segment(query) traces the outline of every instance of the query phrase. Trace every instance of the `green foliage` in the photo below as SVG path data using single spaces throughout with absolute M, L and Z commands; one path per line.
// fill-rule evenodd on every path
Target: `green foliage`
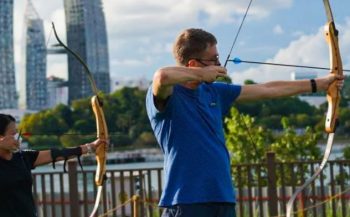
M 246 85 L 252 84 L 256 84 L 257 83 L 252 80 L 248 79 L 249 80 L 245 80 L 244 83 Z
M 342 99 L 345 99 L 341 101 L 349 101 L 350 99 L 350 76 L 345 76 L 344 85 L 342 89 Z
M 85 143 L 96 138 L 96 124 L 94 115 L 91 107 L 90 98 L 73 101 L 71 107 L 63 105 L 59 105 L 54 108 L 25 116 L 18 127 L 24 132 L 30 132 L 33 136 L 29 137 L 28 141 L 32 147 L 47 147 L 51 145 L 61 145 L 65 147 L 70 147 Z M 136 143 L 139 147 L 144 146 L 151 146 L 155 144 L 154 136 L 151 138 L 152 131 L 146 114 L 145 101 L 146 91 L 135 88 L 124 88 L 109 95 L 99 95 L 102 99 L 104 103 L 103 107 L 112 145 L 112 147 L 124 146 L 130 146 Z M 46 139 L 50 135 L 54 135 L 58 138 L 55 140 Z
M 272 136 L 271 131 L 263 128 L 263 127 L 255 125 L 255 119 L 247 115 L 240 115 L 237 109 L 232 108 L 230 112 L 230 117 L 225 119 L 225 130 L 226 144 L 228 149 L 231 154 L 231 159 L 232 163 L 253 163 L 260 162 L 265 158 L 265 154 L 271 141 Z
M 144 146 L 153 147 L 157 146 L 157 142 L 155 138 L 153 133 L 149 132 L 144 132 L 142 133 L 141 133 L 134 143 L 133 145 L 136 147 L 140 147 Z
M 239 114 L 238 110 L 232 107 L 230 114 L 230 116 L 225 119 L 225 131 L 227 146 L 231 154 L 231 159 L 233 163 L 255 163 L 262 162 L 265 158 L 266 152 L 271 151 L 276 152 L 276 158 L 281 161 L 286 161 L 306 159 L 314 160 L 320 158 L 320 151 L 317 146 L 317 142 L 322 135 L 319 133 L 315 133 L 309 126 L 303 132 L 299 133 L 291 126 L 290 126 L 288 118 L 284 117 L 280 120 L 284 131 L 273 131 L 255 123 L 255 119 L 247 115 Z
M 350 158 L 350 147 L 348 144 L 343 150 L 343 158 L 347 160 L 349 160 Z
M 44 132 L 51 132 L 48 134 L 60 135 L 64 133 L 64 132 L 68 130 L 68 125 L 64 118 L 65 117 L 60 116 L 59 112 L 57 110 L 53 109 L 54 110 L 45 110 L 35 114 L 26 115 L 23 119 L 19 126 L 19 130 L 20 129 L 24 132 L 30 132 L 33 134 L 40 134 Z
M 267 152 L 272 151 L 276 153 L 276 159 L 281 162 L 288 161 L 294 161 L 304 159 L 319 159 L 320 155 L 320 151 L 317 146 L 317 142 L 320 137 L 320 134 L 316 134 L 311 128 L 306 128 L 304 132 L 299 133 L 291 126 L 290 126 L 288 118 L 283 117 L 280 121 L 284 131 L 273 131 L 257 124 L 254 119 L 248 115 L 239 114 L 238 109 L 232 108 L 229 116 L 225 120 L 225 131 L 227 147 L 231 155 L 231 160 L 232 164 L 253 163 L 263 163 L 265 160 Z M 245 186 L 248 182 L 248 176 L 251 183 L 262 179 L 257 178 L 258 173 L 253 173 L 245 167 L 241 167 L 239 171 L 232 171 L 232 175 L 237 182 L 237 186 Z M 266 176 L 266 169 L 263 169 L 259 172 L 261 176 Z M 287 183 L 291 181 L 293 177 L 284 177 L 284 181 Z M 262 181 L 259 185 L 267 185 L 266 181 Z M 280 182 L 281 177 L 277 177 L 277 182 Z M 297 172 L 296 176 L 300 176 L 301 174 Z M 291 174 L 289 171 L 284 174 Z
M 64 134 L 59 137 L 59 140 L 62 146 L 67 148 L 70 147 L 76 147 L 76 146 L 90 142 L 96 139 L 96 135 L 95 134 L 85 135 L 77 134 L 77 133 L 72 131 L 68 131 L 67 134 Z
M 60 147 L 60 142 L 58 136 L 52 135 L 43 135 L 41 136 L 32 136 L 28 138 L 27 139 L 27 143 L 28 141 L 30 145 L 37 150 L 41 150 L 48 149 L 55 147 Z
M 309 125 L 315 125 L 319 122 L 321 117 L 323 113 L 319 111 L 314 107 L 296 97 L 289 97 L 285 98 L 270 100 L 258 101 L 241 104 L 237 104 L 236 106 L 241 113 L 248 114 L 256 118 L 258 124 L 270 129 L 284 129 L 280 121 L 282 117 L 289 117 L 292 125 L 298 127 L 304 127 Z
M 229 77 L 218 77 L 216 80 L 216 82 L 220 82 L 229 83 L 231 84 L 232 83 L 232 79 Z
M 320 138 L 322 134 L 314 132 L 311 127 L 306 128 L 304 132 L 298 134 L 296 130 L 292 127 L 289 124 L 288 118 L 283 117 L 281 121 L 283 126 L 283 131 L 280 135 L 275 135 L 274 141 L 271 145 L 271 150 L 276 153 L 276 159 L 282 162 L 286 162 L 298 160 L 318 160 L 320 157 L 320 150 L 317 146 L 317 142 Z

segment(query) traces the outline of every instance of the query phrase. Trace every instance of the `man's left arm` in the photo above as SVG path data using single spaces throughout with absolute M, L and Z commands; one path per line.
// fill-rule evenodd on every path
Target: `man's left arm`
M 282 81 L 274 81 L 261 84 L 244 85 L 242 88 L 241 93 L 237 99 L 237 101 L 249 101 L 267 99 L 271 99 L 275 98 L 291 96 L 304 93 L 309 93 L 313 92 L 313 88 L 317 91 L 324 91 L 328 89 L 329 85 L 333 82 L 337 82 L 337 85 L 340 89 L 343 85 L 343 81 L 344 77 L 338 75 L 330 74 L 324 77 L 313 79 L 315 80 L 314 88 L 313 86 L 311 80 Z

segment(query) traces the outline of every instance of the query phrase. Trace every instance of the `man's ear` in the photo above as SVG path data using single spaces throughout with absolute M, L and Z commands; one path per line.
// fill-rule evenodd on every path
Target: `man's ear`
M 198 65 L 196 64 L 198 64 L 196 60 L 194 59 L 190 59 L 188 62 L 187 67 L 197 67 Z

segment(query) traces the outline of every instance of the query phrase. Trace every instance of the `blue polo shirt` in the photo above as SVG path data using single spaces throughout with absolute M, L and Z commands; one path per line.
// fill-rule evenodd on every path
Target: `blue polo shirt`
M 165 184 L 159 204 L 161 206 L 169 206 L 179 204 L 214 202 L 235 202 L 235 195 L 230 170 L 230 159 L 228 151 L 225 145 L 225 141 L 223 127 L 223 117 L 229 110 L 233 102 L 239 95 L 241 90 L 241 86 L 234 85 L 223 83 L 204 84 L 200 85 L 197 89 L 192 90 L 180 85 L 174 86 L 173 93 L 169 98 L 165 109 L 161 112 L 155 107 L 153 95 L 151 86 L 148 90 L 146 98 L 147 113 L 156 138 L 164 154 L 164 164 Z

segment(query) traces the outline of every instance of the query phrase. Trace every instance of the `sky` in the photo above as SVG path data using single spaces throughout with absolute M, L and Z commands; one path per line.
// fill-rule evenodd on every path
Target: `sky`
M 248 0 L 116 0 L 102 0 L 106 19 L 110 61 L 110 73 L 113 81 L 137 79 L 146 79 L 151 80 L 154 73 L 158 68 L 175 64 L 172 54 L 172 44 L 179 33 L 186 28 L 201 28 L 214 34 L 217 37 L 221 63 L 225 62 L 231 46 L 249 2 Z M 324 39 L 324 26 L 327 20 L 322 0 L 305 1 L 301 0 L 253 0 L 252 4 L 232 52 L 231 58 L 238 57 L 244 60 L 306 65 L 325 67 L 329 67 L 329 55 L 328 46 Z M 250 79 L 260 83 L 275 80 L 291 80 L 291 72 L 315 72 L 315 70 L 265 66 L 248 64 L 243 63 L 236 65 L 230 62 L 226 67 L 234 83 L 241 84 L 246 80 Z M 65 42 L 65 21 L 63 5 L 63 0 L 31 0 L 40 17 L 44 20 L 46 36 L 46 42 L 48 46 L 56 43 L 51 31 L 51 22 L 55 23 L 59 35 Z M 340 52 L 342 56 L 344 68 L 350 69 L 350 1 L 330 0 L 336 25 L 339 31 Z M 15 58 L 17 77 L 21 63 L 21 46 L 23 42 L 23 34 L 24 12 L 28 0 L 15 0 L 14 13 Z M 48 56 L 47 71 L 47 76 L 53 75 L 58 77 L 67 78 L 67 58 L 63 55 Z M 324 75 L 329 72 L 317 70 L 318 76 Z

